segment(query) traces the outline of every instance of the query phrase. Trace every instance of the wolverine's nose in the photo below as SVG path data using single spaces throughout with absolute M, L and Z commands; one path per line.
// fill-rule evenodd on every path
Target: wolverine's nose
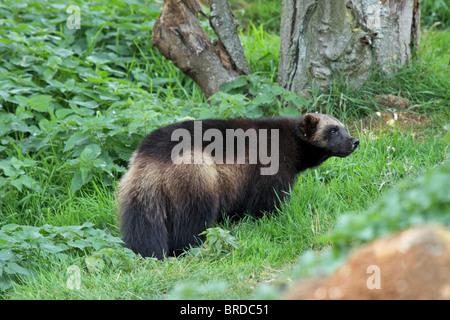
M 359 140 L 355 138 L 352 139 L 353 150 L 354 150 L 358 147 L 359 143 Z

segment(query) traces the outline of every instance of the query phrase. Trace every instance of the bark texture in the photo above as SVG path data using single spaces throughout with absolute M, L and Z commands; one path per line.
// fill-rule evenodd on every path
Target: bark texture
M 237 25 L 233 17 L 227 0 L 211 0 L 210 22 L 218 37 L 218 40 L 211 41 L 201 26 L 198 15 L 206 16 L 202 11 L 196 0 L 165 0 L 162 11 L 153 28 L 153 43 L 157 46 L 160 53 L 170 60 L 182 71 L 194 80 L 200 87 L 204 95 L 208 98 L 220 89 L 220 85 L 235 79 L 241 75 L 251 73 L 244 55 L 236 29 Z
M 280 59 L 278 83 L 289 90 L 308 96 L 312 86 L 316 86 L 323 90 L 329 86 L 330 81 L 337 78 L 347 78 L 354 88 L 358 88 L 368 77 L 372 67 L 380 67 L 385 74 L 391 74 L 395 69 L 391 65 L 402 65 L 411 58 L 411 48 L 417 47 L 419 43 L 420 0 L 282 0 Z

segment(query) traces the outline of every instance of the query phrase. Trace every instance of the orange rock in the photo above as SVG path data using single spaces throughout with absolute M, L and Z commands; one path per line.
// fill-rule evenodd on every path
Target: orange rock
M 352 253 L 346 263 L 328 278 L 316 279 L 301 282 L 293 288 L 285 295 L 283 299 L 450 299 L 450 229 L 439 225 L 425 225 L 405 230 L 395 235 L 375 240 Z

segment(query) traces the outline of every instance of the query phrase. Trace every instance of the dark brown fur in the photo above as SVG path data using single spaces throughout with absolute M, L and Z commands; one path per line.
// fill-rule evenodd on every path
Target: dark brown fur
M 222 164 L 215 162 L 211 155 L 193 152 L 182 155 L 190 160 L 201 155 L 201 164 L 173 164 L 170 151 L 179 143 L 170 139 L 173 131 L 182 127 L 194 135 L 194 121 L 188 121 L 174 124 L 155 130 L 146 137 L 135 152 L 129 164 L 129 169 L 122 179 L 119 186 L 119 199 L 121 226 L 124 241 L 129 248 L 145 257 L 152 256 L 162 259 L 164 256 L 171 255 L 198 243 L 200 233 L 215 223 L 223 213 L 230 215 L 240 215 L 247 213 L 258 216 L 267 211 L 272 211 L 285 197 L 299 172 L 318 165 L 332 156 L 346 157 L 355 150 L 359 142 L 350 136 L 340 122 L 330 116 L 319 114 L 309 114 L 296 118 L 281 118 L 246 120 L 202 120 L 203 132 L 209 128 L 219 129 L 225 136 L 226 129 L 256 129 L 279 130 L 279 168 L 275 175 L 261 175 L 260 169 L 265 166 L 259 161 L 255 164 L 248 164 L 248 142 L 246 146 L 246 164 Z M 207 141 L 202 143 L 202 151 L 210 143 Z M 333 128 L 339 133 L 331 133 Z

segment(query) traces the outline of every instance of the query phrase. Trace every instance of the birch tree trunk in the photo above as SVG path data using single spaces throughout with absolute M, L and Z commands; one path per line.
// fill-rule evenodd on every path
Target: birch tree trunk
M 278 81 L 280 86 L 292 91 L 308 96 L 311 88 L 316 87 L 322 90 L 327 88 L 333 79 L 344 77 L 352 84 L 354 88 L 359 88 L 368 77 L 372 68 L 379 66 L 384 73 L 388 75 L 395 71 L 394 65 L 402 65 L 411 58 L 411 50 L 419 46 L 420 14 L 420 0 L 282 0 L 280 59 Z

